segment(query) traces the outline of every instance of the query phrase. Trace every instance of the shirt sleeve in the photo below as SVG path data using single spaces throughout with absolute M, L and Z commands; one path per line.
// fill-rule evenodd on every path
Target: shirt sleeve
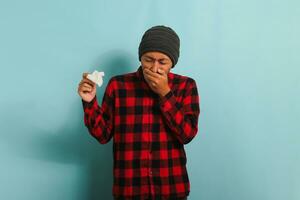
M 195 81 L 193 79 L 189 79 L 184 90 L 186 91 L 183 98 L 182 102 L 178 102 L 172 90 L 163 97 L 161 98 L 160 103 L 160 107 L 163 116 L 167 125 L 172 131 L 175 135 L 179 142 L 183 144 L 187 144 L 194 138 L 198 131 L 198 121 L 200 113 L 199 103 L 200 99 Z
M 104 94 L 101 107 L 98 104 L 96 95 L 95 98 L 90 102 L 86 102 L 82 99 L 82 103 L 84 111 L 84 121 L 85 125 L 88 129 L 89 133 L 95 138 L 102 144 L 109 142 L 113 135 L 113 124 L 114 102 L 114 98 L 111 81 L 109 81 Z

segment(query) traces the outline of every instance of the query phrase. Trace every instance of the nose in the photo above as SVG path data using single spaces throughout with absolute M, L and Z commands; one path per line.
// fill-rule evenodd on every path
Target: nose
M 159 65 L 160 64 L 156 61 L 155 60 L 152 64 L 151 69 L 151 71 L 155 72 L 156 73 L 157 73 Z

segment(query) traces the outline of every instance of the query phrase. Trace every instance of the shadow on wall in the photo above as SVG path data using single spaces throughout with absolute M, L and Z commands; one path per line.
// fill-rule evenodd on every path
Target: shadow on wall
M 65 121 L 64 126 L 53 128 L 56 130 L 52 132 L 41 130 L 31 130 L 39 133 L 29 141 L 22 144 L 24 151 L 20 154 L 36 159 L 61 163 L 66 164 L 70 163 L 83 168 L 83 172 L 79 175 L 84 177 L 78 179 L 86 181 L 86 183 L 78 183 L 78 185 L 86 187 L 86 189 L 79 188 L 77 192 L 75 187 L 74 199 L 85 199 L 90 200 L 103 199 L 107 200 L 112 199 L 112 187 L 113 181 L 112 170 L 113 166 L 112 139 L 107 145 L 102 145 L 88 133 L 87 129 L 84 125 L 81 99 L 77 93 L 75 102 L 68 107 L 69 111 L 65 111 L 69 117 Z M 112 51 L 101 55 L 101 56 L 94 61 L 94 66 L 86 70 L 89 72 L 96 70 L 105 72 L 104 82 L 101 88 L 97 87 L 97 96 L 99 105 L 101 105 L 103 94 L 110 78 L 115 75 L 131 72 L 136 70 L 138 66 L 135 64 L 136 59 L 125 52 L 119 51 Z M 80 80 L 79 79 L 75 86 L 77 87 Z M 73 91 L 77 91 L 76 87 Z

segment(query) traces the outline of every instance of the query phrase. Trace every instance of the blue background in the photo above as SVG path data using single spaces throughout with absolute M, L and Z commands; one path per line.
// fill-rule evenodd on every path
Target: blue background
M 35 0 L 13 1 L 0 1 L 0 65 L 1 69 L 0 88 L 0 199 L 54 200 L 111 199 L 112 171 L 112 144 L 101 145 L 89 135 L 83 123 L 83 112 L 80 98 L 77 94 L 77 87 L 83 72 L 91 72 L 96 69 L 105 72 L 104 86 L 97 91 L 98 101 L 102 100 L 103 91 L 110 77 L 114 75 L 135 71 L 139 64 L 137 55 L 140 39 L 145 30 L 155 25 L 162 24 L 172 27 L 181 38 L 181 56 L 173 72 L 189 76 L 196 80 L 201 98 L 201 111 L 199 123 L 199 133 L 195 139 L 186 146 L 191 184 L 190 200 L 300 200 L 300 138 L 299 134 L 300 92 L 299 74 L 300 50 L 299 1 L 294 0 L 278 1 L 243 0 L 211 1 L 191 0 L 186 2 L 157 0 L 147 1 L 131 0 L 127 1 L 105 0 L 55 0 L 41 1 Z

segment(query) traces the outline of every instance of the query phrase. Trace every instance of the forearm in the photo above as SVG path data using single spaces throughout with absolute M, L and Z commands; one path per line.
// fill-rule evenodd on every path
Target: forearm
M 199 98 L 197 95 L 188 97 L 188 98 L 193 100 L 189 104 L 179 103 L 171 90 L 168 94 L 161 98 L 160 105 L 165 124 L 169 127 L 180 143 L 185 144 L 189 143 L 196 135 L 198 131 L 198 120 L 200 112 L 199 103 Z
M 96 96 L 90 103 L 86 102 L 82 100 L 82 102 L 84 110 L 84 123 L 85 125 L 88 129 L 90 134 L 98 140 L 101 144 L 105 144 L 106 143 L 110 140 L 111 136 L 111 127 L 110 120 L 106 119 L 108 118 L 105 113 L 103 109 L 98 104 Z

